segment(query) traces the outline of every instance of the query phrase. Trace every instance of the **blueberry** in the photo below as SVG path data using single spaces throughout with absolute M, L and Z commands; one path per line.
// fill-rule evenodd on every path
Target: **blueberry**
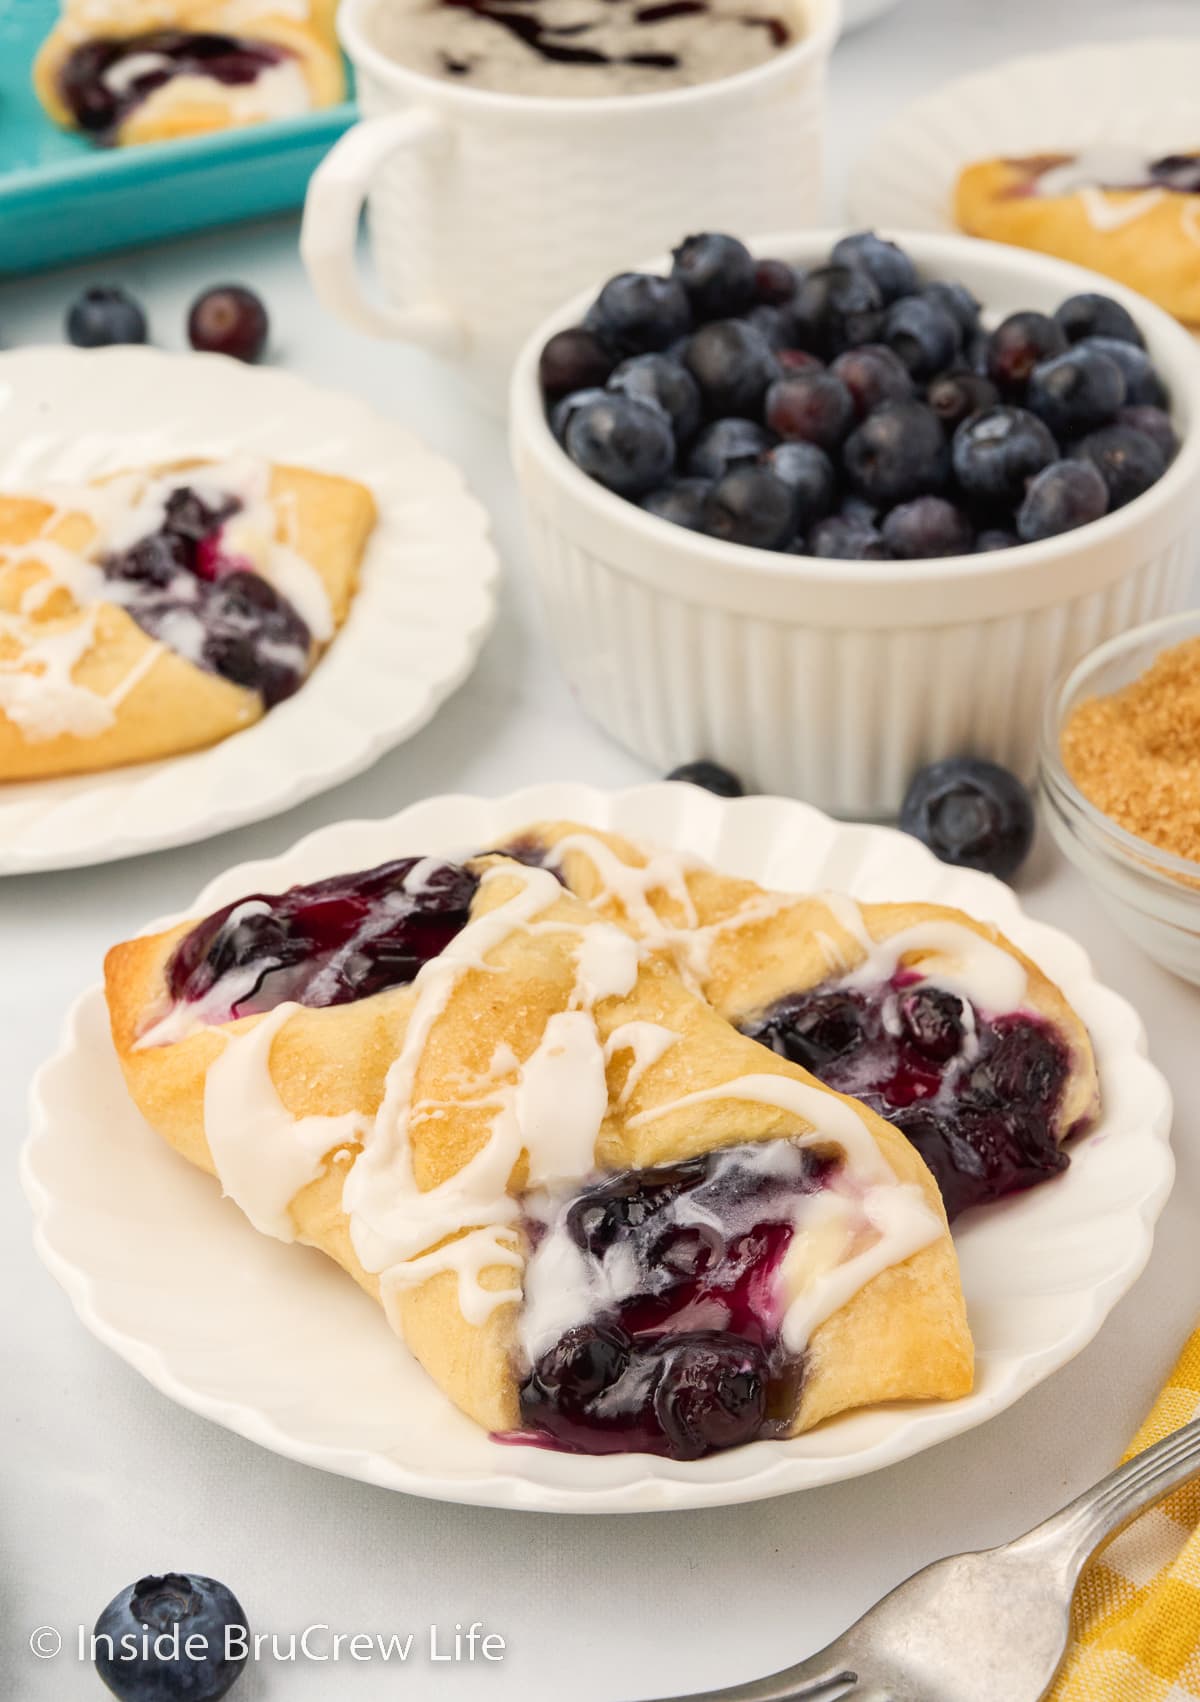
M 843 458 L 845 474 L 855 491 L 883 507 L 891 507 L 915 496 L 937 492 L 945 486 L 949 471 L 949 453 L 943 428 L 931 410 L 919 402 L 886 402 L 867 417 L 846 442 Z
M 566 1218 L 567 1231 L 578 1246 L 596 1260 L 603 1260 L 608 1250 L 620 1242 L 639 1239 L 684 1192 L 702 1183 L 707 1173 L 706 1162 L 702 1157 L 648 1170 L 619 1172 L 580 1194 L 569 1206 Z
M 917 286 L 917 273 L 912 261 L 900 247 L 870 231 L 844 236 L 834 247 L 830 258 L 834 265 L 859 269 L 867 273 L 877 287 L 885 304 L 914 292 Z
M 742 322 L 758 331 L 777 355 L 793 341 L 795 336 L 795 326 L 793 317 L 788 307 L 766 304 L 758 304 L 742 317 Z
M 762 1348 L 729 1334 L 714 1331 L 673 1335 L 667 1339 L 654 1397 L 654 1412 L 675 1458 L 696 1459 L 713 1450 L 742 1445 L 756 1438 L 767 1416 L 767 1364 Z
M 1120 367 L 1126 380 L 1126 405 L 1148 405 L 1165 409 L 1168 405 L 1168 393 L 1148 354 L 1132 343 L 1111 337 L 1090 337 L 1075 346 L 1091 348 L 1106 355 Z
M 952 364 L 960 350 L 961 333 L 958 323 L 944 308 L 922 296 L 908 296 L 892 304 L 884 319 L 880 340 L 898 356 L 915 380 L 926 381 Z
M 956 281 L 934 280 L 922 286 L 918 293 L 921 298 L 938 306 L 956 321 L 964 338 L 974 337 L 980 325 L 981 304 L 964 285 Z
M 601 388 L 589 388 L 569 393 L 557 402 L 550 413 L 549 421 L 551 430 L 560 444 L 564 444 L 568 426 L 576 411 L 594 402 L 605 400 L 607 392 Z
M 854 426 L 856 415 L 854 400 L 847 386 L 831 370 L 792 373 L 773 382 L 766 393 L 765 418 L 768 428 L 785 440 L 809 442 L 833 454 Z
M 999 394 L 994 384 L 987 377 L 968 370 L 953 370 L 940 374 L 931 381 L 926 392 L 926 401 L 948 430 L 952 431 L 971 414 L 994 406 L 999 400 Z
M 1158 445 L 1169 465 L 1179 448 L 1179 438 L 1169 415 L 1161 408 L 1145 404 L 1123 407 L 1118 413 L 1116 423 L 1130 427 L 1147 435 Z
M 820 1075 L 832 1062 L 859 1047 L 864 1039 L 863 1013 L 860 1003 L 852 993 L 831 991 L 799 995 L 785 999 L 769 1009 L 762 1018 L 748 1026 L 744 1031 L 782 1056 L 813 1074 Z
M 1033 841 L 1035 812 L 1028 791 L 1014 775 L 994 762 L 966 757 L 941 760 L 917 772 L 902 803 L 899 826 L 926 844 L 942 862 L 972 868 L 1009 880 L 1026 858 Z
M 904 401 L 912 398 L 915 392 L 914 383 L 905 365 L 894 351 L 883 344 L 864 344 L 841 353 L 832 363 L 830 369 L 850 391 L 858 418 L 862 419 L 885 401 Z
M 697 383 L 679 362 L 662 353 L 649 353 L 630 358 L 620 364 L 609 378 L 608 389 L 658 404 L 670 417 L 677 444 L 684 444 L 694 436 L 701 423 L 701 399 Z
M 687 296 L 677 280 L 651 274 L 625 273 L 608 280 L 596 301 L 596 321 L 606 339 L 620 352 L 627 355 L 664 349 L 688 332 L 693 320 Z
M 895 507 L 885 517 L 881 529 L 883 539 L 891 554 L 899 559 L 914 560 L 954 556 L 971 553 L 974 542 L 973 528 L 965 514 L 952 503 L 939 496 L 925 495 Z
M 258 692 L 269 709 L 295 692 L 303 680 L 311 638 L 308 628 L 293 607 L 266 580 L 254 572 L 240 570 L 226 574 L 208 588 L 205 615 L 209 630 L 203 648 L 204 665 L 232 682 Z
M 557 333 L 544 344 L 539 360 L 539 380 L 543 394 L 548 402 L 554 402 L 572 392 L 604 385 L 613 369 L 614 357 L 595 333 L 577 325 Z
M 974 549 L 976 553 L 989 553 L 994 551 L 1016 547 L 1019 541 L 1015 533 L 1003 528 L 991 527 L 981 530 L 976 536 Z
M 792 490 L 796 505 L 796 522 L 798 530 L 806 532 L 813 523 L 828 514 L 833 506 L 836 489 L 836 474 L 832 461 L 824 452 L 813 444 L 791 442 L 778 445 L 763 456 L 762 463 Z
M 651 491 L 641 499 L 641 506 L 648 512 L 658 517 L 694 531 L 703 531 L 705 507 L 712 484 L 705 478 L 681 478 L 670 482 Z
M 170 1573 L 142 1578 L 115 1597 L 101 1613 L 93 1631 L 96 1670 L 108 1689 L 122 1702 L 216 1702 L 230 1691 L 245 1665 L 246 1654 L 226 1653 L 227 1628 L 239 1634 L 229 1641 L 235 1651 L 247 1630 L 247 1619 L 239 1602 L 223 1584 L 201 1575 Z M 177 1659 L 171 1652 L 177 1640 L 180 1652 Z M 146 1643 L 150 1653 L 141 1658 Z
M 608 394 L 575 410 L 571 415 L 564 434 L 567 453 L 585 473 L 619 495 L 637 497 L 661 484 L 672 470 L 675 459 L 675 443 L 668 415 L 656 405 L 627 396 Z
M 765 392 L 780 370 L 770 345 L 760 331 L 738 320 L 718 320 L 703 326 L 689 339 L 684 352 L 684 364 L 699 385 L 707 414 L 711 419 L 732 415 L 756 418 L 760 415 Z
M 776 351 L 778 363 L 785 373 L 823 369 L 825 364 L 818 356 L 807 350 L 789 347 Z
M 1051 1103 L 1065 1073 L 1066 1062 L 1061 1045 L 1047 1028 L 1026 1019 L 1019 1019 L 999 1033 L 971 1073 L 966 1086 L 966 1094 L 979 1105 L 1007 1107 L 1022 1103 L 1031 1107 L 1044 1107 Z
M 1108 489 L 1101 474 L 1091 462 L 1086 460 L 1062 460 L 1053 462 L 1030 481 L 1025 497 L 1017 514 L 1017 531 L 1022 542 L 1034 542 L 1086 525 L 1099 518 L 1107 511 L 1109 503 Z
M 1096 336 L 1120 340 L 1140 347 L 1144 346 L 1144 339 L 1136 323 L 1125 307 L 1110 297 L 1099 293 L 1085 292 L 1066 299 L 1055 312 L 1054 317 L 1071 344 Z
M 667 774 L 666 780 L 690 783 L 723 798 L 736 798 L 744 795 L 744 786 L 736 774 L 721 765 L 709 760 L 701 760 L 678 766 Z
M 1166 459 L 1157 442 L 1145 433 L 1123 424 L 1115 424 L 1100 429 L 1081 439 L 1072 449 L 1072 457 L 1089 461 L 1097 468 L 1108 489 L 1110 508 L 1114 510 L 1123 507 L 1150 488 L 1166 471 Z
M 794 536 L 797 529 L 798 504 L 792 488 L 765 466 L 743 465 L 728 471 L 711 489 L 705 504 L 704 529 L 707 534 L 731 543 L 766 549 L 779 549 Z
M 988 343 L 987 374 L 1004 394 L 1019 396 L 1036 365 L 1066 351 L 1068 344 L 1065 333 L 1056 321 L 1037 311 L 1022 311 L 1010 315 L 992 333 Z
M 877 340 L 883 317 L 884 297 L 871 276 L 863 270 L 841 266 L 829 266 L 812 271 L 799 286 L 793 306 L 798 344 L 829 360 L 849 347 Z
M 771 258 L 757 260 L 755 267 L 755 289 L 758 302 L 770 306 L 784 306 L 792 301 L 798 286 L 798 278 L 792 266 L 783 260 Z
M 255 364 L 265 351 L 269 330 L 267 311 L 261 300 L 253 291 L 238 285 L 225 285 L 207 291 L 196 299 L 189 312 L 187 330 L 191 346 L 198 351 L 224 354 L 246 363 Z
M 134 298 L 118 287 L 93 286 L 82 293 L 70 307 L 66 321 L 66 332 L 69 342 L 77 347 L 90 348 L 115 345 L 144 344 L 147 340 L 148 329 L 144 311 Z
M 823 559 L 848 560 L 885 560 L 892 559 L 880 533 L 874 526 L 837 514 L 818 521 L 809 532 L 802 552 Z
M 1028 380 L 1025 405 L 1040 417 L 1060 440 L 1082 434 L 1110 421 L 1125 401 L 1126 385 L 1122 370 L 1113 360 L 1093 346 L 1081 344 L 1035 367 Z
M 774 439 L 763 427 L 750 420 L 734 416 L 717 420 L 703 431 L 692 446 L 687 458 L 686 471 L 693 476 L 713 480 L 718 479 L 735 466 L 755 462 L 772 446 Z
M 674 252 L 672 274 L 686 293 L 697 320 L 729 318 L 748 310 L 757 297 L 757 278 L 755 261 L 745 245 L 732 236 L 707 233 L 688 237 Z
M 540 1395 L 561 1410 L 578 1412 L 591 1400 L 618 1381 L 628 1366 L 632 1344 L 627 1334 L 617 1326 L 602 1323 L 580 1325 L 567 1330 L 557 1343 L 539 1359 L 533 1373 L 533 1380 Z
M 1027 481 L 1059 457 L 1058 445 L 1045 423 L 1024 409 L 1001 405 L 969 417 L 956 430 L 953 441 L 953 468 L 963 491 L 983 502 L 1014 508 L 1022 499 Z
M 952 993 L 940 988 L 922 987 L 901 994 L 899 1002 L 900 1017 L 905 1036 L 921 1053 L 937 1062 L 946 1063 L 960 1052 L 965 1036 L 962 1001 Z

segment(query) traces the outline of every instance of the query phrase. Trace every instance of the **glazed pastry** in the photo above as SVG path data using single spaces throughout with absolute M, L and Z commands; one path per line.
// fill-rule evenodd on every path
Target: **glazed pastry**
M 274 119 L 290 118 L 338 103 L 345 95 L 344 71 L 334 29 L 334 0 L 65 0 L 61 18 L 41 48 L 34 65 L 34 86 L 53 120 L 111 145 L 163 141 Z
M 276 895 L 252 895 L 205 919 L 115 947 L 105 966 L 114 1043 L 132 1096 L 152 1127 L 220 1184 L 262 1232 L 318 1246 L 377 1299 L 420 1363 L 462 1411 L 493 1432 L 587 1452 L 642 1450 L 686 1458 L 760 1437 L 794 1434 L 843 1409 L 893 1398 L 957 1398 L 972 1387 L 972 1356 L 957 1268 L 935 1184 L 916 1154 L 883 1120 L 737 1033 L 685 988 L 671 966 L 567 893 L 550 872 L 487 856 L 462 866 L 416 857 Z
M 1014 159 L 992 159 L 968 166 L 958 177 L 955 195 L 955 221 L 967 233 L 1056 255 L 1107 275 L 1151 298 L 1187 324 L 1200 324 L 1200 154 L 1181 154 L 1152 159 L 1131 149 L 1100 148 L 1079 154 L 1050 154 Z
M 241 456 L 224 462 L 188 462 L 35 495 L 0 497 L 0 779 L 28 779 L 135 763 L 212 744 L 259 719 L 268 708 L 297 690 L 347 614 L 376 510 L 367 488 L 339 477 Z
M 776 1053 L 795 1061 L 838 1090 L 860 1098 L 907 1135 L 937 1179 L 949 1217 L 1041 1181 L 1067 1168 L 1063 1143 L 1094 1120 L 1100 1102 L 1096 1069 L 1088 1033 L 1060 990 L 997 929 L 950 908 L 922 903 L 859 904 L 845 895 L 794 896 L 773 893 L 674 853 L 647 851 L 619 838 L 567 822 L 527 829 L 511 852 L 558 870 L 570 889 L 669 959 L 723 1018 Z

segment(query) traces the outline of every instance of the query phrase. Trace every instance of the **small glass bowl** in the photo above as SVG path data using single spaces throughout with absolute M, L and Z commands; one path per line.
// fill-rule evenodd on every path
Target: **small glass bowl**
M 1103 644 L 1084 657 L 1050 696 L 1043 723 L 1039 785 L 1050 829 L 1062 851 L 1091 884 L 1116 923 L 1159 964 L 1188 981 L 1200 984 L 1200 863 L 1165 851 L 1122 828 L 1085 797 L 1068 773 L 1061 757 L 1061 734 L 1066 721 L 1081 699 L 1111 694 L 1141 676 L 1162 652 L 1200 635 L 1200 611 L 1194 610 L 1140 626 Z

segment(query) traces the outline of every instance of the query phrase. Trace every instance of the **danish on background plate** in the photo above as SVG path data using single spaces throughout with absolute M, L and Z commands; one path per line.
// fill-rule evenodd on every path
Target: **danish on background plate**
M 1088 1032 L 1057 986 L 996 928 L 949 907 L 918 903 L 860 904 L 843 894 L 787 895 L 717 872 L 693 857 L 644 847 L 569 821 L 530 826 L 508 847 L 511 853 L 555 869 L 572 892 L 664 955 L 719 1014 L 745 1035 L 875 1109 L 913 1143 L 938 1181 L 949 1216 L 1043 1181 L 1067 1168 L 1063 1142 L 1092 1123 L 1100 1106 L 1097 1073 Z
M 334 27 L 335 0 L 65 0 L 61 17 L 38 54 L 33 73 L 37 94 L 53 120 L 111 145 L 171 140 L 269 120 L 294 117 L 337 104 L 345 95 L 345 75 Z
M 1149 297 L 1186 324 L 1200 326 L 1200 153 L 1188 152 L 1155 158 L 1132 148 L 1100 147 L 1077 153 L 1066 152 L 974 162 L 959 174 L 955 191 L 955 221 L 968 234 L 1028 248 L 1063 258 L 1104 274 Z
M 500 1437 L 589 1453 L 643 1451 L 685 1460 L 760 1438 L 790 1436 L 846 1409 L 894 1399 L 952 1399 L 970 1392 L 973 1354 L 954 1250 L 936 1185 L 915 1149 L 871 1109 L 824 1087 L 803 1069 L 739 1033 L 684 984 L 671 958 L 584 905 L 548 870 L 489 854 L 458 864 L 413 857 L 273 895 L 251 894 L 208 917 L 114 947 L 105 966 L 113 1039 L 131 1095 L 151 1126 L 190 1161 L 212 1174 L 261 1232 L 318 1246 L 378 1301 L 419 1362 L 462 1412 Z
M 0 495 L 0 780 L 23 780 L 116 767 L 204 747 L 242 729 L 299 688 L 346 616 L 375 514 L 374 498 L 364 486 L 341 477 L 242 456 L 222 461 L 183 462 L 27 495 Z

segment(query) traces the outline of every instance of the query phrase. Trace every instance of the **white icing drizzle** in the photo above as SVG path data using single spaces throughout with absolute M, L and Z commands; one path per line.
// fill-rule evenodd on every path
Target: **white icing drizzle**
M 635 1020 L 620 1025 L 611 1033 L 605 1047 L 605 1058 L 609 1061 L 623 1051 L 631 1051 L 633 1056 L 626 1078 L 617 1102 L 618 1110 L 626 1105 L 643 1076 L 680 1037 L 674 1030 L 648 1020 Z
M 1039 174 L 1036 180 L 1036 194 L 1040 197 L 1077 196 L 1092 228 L 1104 234 L 1123 228 L 1154 210 L 1171 191 L 1148 182 L 1152 161 L 1141 150 L 1117 144 L 1105 144 L 1086 149 L 1068 161 Z M 1186 230 L 1187 197 L 1177 196 Z M 1129 199 L 1112 200 L 1113 191 L 1134 192 Z
M 839 987 L 872 987 L 889 981 L 909 953 L 934 954 L 937 959 L 935 971 L 920 963 L 913 966 L 915 973 L 935 976 L 937 984 L 991 1014 L 1002 1014 L 1022 1008 L 1028 989 L 1028 973 L 1017 956 L 962 923 L 939 917 L 928 917 L 877 942 L 870 933 L 859 905 L 845 894 L 824 893 L 820 897 L 842 927 L 855 938 L 864 951 L 864 959 L 838 980 Z
M 166 118 L 175 109 L 184 104 L 218 104 L 233 124 L 243 124 L 294 117 L 309 112 L 312 107 L 312 94 L 302 66 L 293 58 L 262 69 L 252 82 L 242 85 L 230 85 L 200 74 L 179 74 L 154 89 L 137 103 L 136 110 L 139 121 Z
M 260 1020 L 252 1030 L 228 1038 L 222 1054 L 209 1066 L 205 1081 L 204 1118 L 207 1143 L 223 1190 L 261 1232 L 290 1243 L 297 1237 L 289 1206 L 294 1196 L 323 1173 L 325 1156 L 338 1147 L 361 1139 L 368 1120 L 353 1111 L 340 1116 L 293 1116 L 282 1103 L 270 1074 L 269 1059 L 276 1035 L 299 1006 L 285 1002 Z
M 18 654 L 0 661 L 0 708 L 30 742 L 66 734 L 92 738 L 112 727 L 116 708 L 168 648 L 194 664 L 200 662 L 205 634 L 198 620 L 185 606 L 162 621 L 162 641 L 152 643 L 114 690 L 103 694 L 74 680 L 74 669 L 95 644 L 95 607 L 100 603 L 122 604 L 129 589 L 106 577 L 98 563 L 104 555 L 125 550 L 162 526 L 170 492 L 186 482 L 214 507 L 232 495 L 242 506 L 223 528 L 222 547 L 272 583 L 297 610 L 318 643 L 333 635 L 333 610 L 320 575 L 278 531 L 288 529 L 286 511 L 278 516 L 270 494 L 271 466 L 261 458 L 242 455 L 188 472 L 126 474 L 102 483 L 54 486 L 36 494 L 52 509 L 37 537 L 19 545 L 0 544 L 0 577 L 34 564 L 45 573 L 22 591 L 19 613 L 0 613 L 0 636 L 12 639 Z M 90 519 L 96 531 L 83 550 L 73 550 L 48 535 L 68 513 Z M 33 618 L 58 590 L 65 590 L 84 619 L 39 622 Z M 308 658 L 294 646 L 277 647 L 278 659 L 303 670 Z

